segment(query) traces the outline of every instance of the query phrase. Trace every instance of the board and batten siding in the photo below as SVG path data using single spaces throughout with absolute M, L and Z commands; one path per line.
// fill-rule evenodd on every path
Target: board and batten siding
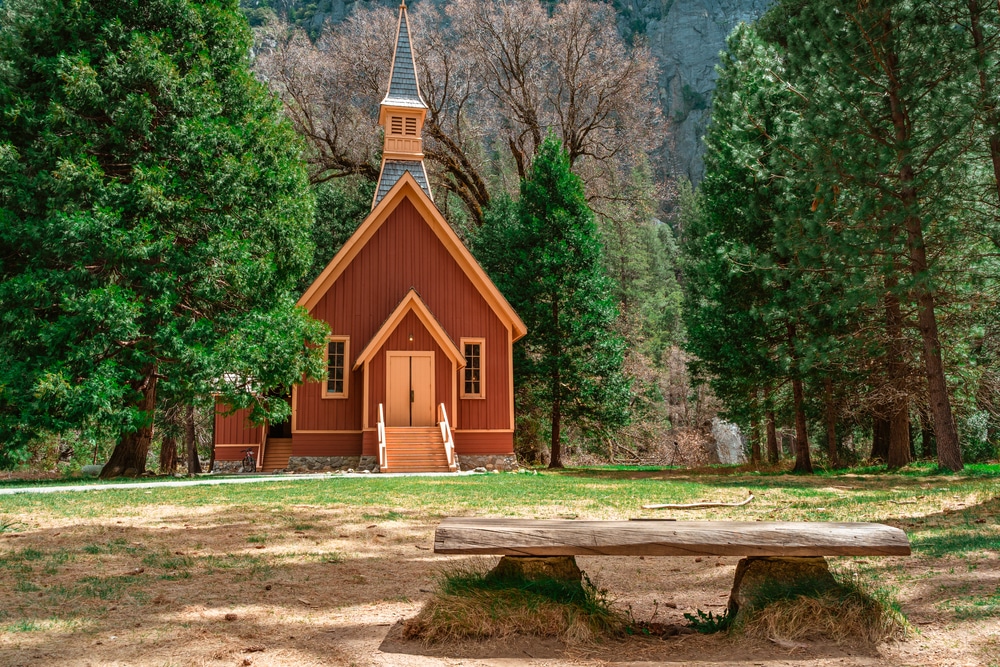
M 323 457 L 334 456 L 357 456 L 361 453 L 362 432 L 353 433 L 293 433 L 291 456 Z
M 215 459 L 220 460 L 237 460 L 241 459 L 246 446 L 253 446 L 256 454 L 256 447 L 260 445 L 264 432 L 264 426 L 253 426 L 249 421 L 250 409 L 244 409 L 238 410 L 231 414 L 225 415 L 228 409 L 226 405 L 217 402 L 215 416 Z M 243 447 L 228 447 L 224 445 L 246 445 Z
M 349 367 L 411 288 L 415 289 L 432 314 L 457 345 L 462 337 L 486 338 L 486 357 L 483 364 L 486 384 L 486 399 L 458 399 L 458 415 L 449 415 L 453 428 L 465 430 L 508 430 L 512 428 L 510 402 L 510 335 L 506 327 L 408 199 L 404 197 L 312 310 L 311 316 L 329 322 L 333 334 L 351 336 Z M 296 389 L 296 413 L 294 441 L 309 431 L 360 431 L 362 427 L 362 374 L 359 370 L 351 373 L 347 399 L 322 399 L 320 383 L 306 383 Z M 460 378 L 450 374 L 450 363 L 442 352 L 437 351 L 436 366 L 447 362 L 450 376 L 446 383 L 436 371 L 436 391 L 454 391 Z M 370 366 L 369 381 L 385 383 L 384 360 L 380 371 Z M 374 428 L 378 402 L 370 394 L 369 417 Z

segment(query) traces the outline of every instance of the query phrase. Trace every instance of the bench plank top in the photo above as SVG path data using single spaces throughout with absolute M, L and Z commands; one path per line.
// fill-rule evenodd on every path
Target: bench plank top
M 907 535 L 900 529 L 877 523 L 790 522 L 680 521 L 601 521 L 464 518 L 444 518 L 435 532 L 434 552 L 445 554 L 484 554 L 529 556 L 623 555 L 664 556 L 710 555 L 715 556 L 904 556 L 911 553 Z

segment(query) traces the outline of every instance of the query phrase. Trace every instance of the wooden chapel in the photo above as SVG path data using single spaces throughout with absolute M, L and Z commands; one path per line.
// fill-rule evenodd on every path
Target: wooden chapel
M 327 322 L 332 332 L 326 347 L 328 380 L 295 385 L 291 395 L 292 418 L 287 424 L 252 425 L 243 410 L 228 414 L 222 405 L 216 413 L 214 454 L 218 470 L 232 469 L 250 447 L 263 470 L 377 469 L 382 472 L 452 471 L 483 466 L 502 469 L 515 466 L 513 455 L 514 402 L 512 345 L 527 332 L 524 324 L 435 206 L 423 162 L 422 131 L 427 111 L 417 80 L 405 3 L 400 8 L 396 41 L 387 94 L 380 104 L 379 124 L 385 129 L 381 172 L 369 215 L 298 301 L 315 318 Z

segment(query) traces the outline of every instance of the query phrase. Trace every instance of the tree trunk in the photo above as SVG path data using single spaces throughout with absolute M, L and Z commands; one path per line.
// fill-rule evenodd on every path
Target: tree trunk
M 881 415 L 877 415 L 873 417 L 873 436 L 871 452 L 869 458 L 870 461 L 878 461 L 885 462 L 888 457 L 890 433 L 890 421 Z
M 926 409 L 921 408 L 919 412 L 920 425 L 921 429 L 921 446 L 922 444 L 921 456 L 924 458 L 936 457 L 936 444 L 930 418 Z
M 765 425 L 767 445 L 767 454 L 769 463 L 778 463 L 780 455 L 776 430 L 776 420 L 774 410 L 768 410 L 765 415 Z
M 562 468 L 563 466 L 561 459 L 561 434 L 560 430 L 561 426 L 561 407 L 558 393 L 556 397 L 553 401 L 551 416 L 552 429 L 551 430 L 550 453 L 550 459 L 549 468 Z M 558 381 L 558 371 L 555 376 Z
M 840 468 L 840 463 L 837 448 L 836 426 L 837 420 L 837 406 L 834 398 L 833 385 L 833 380 L 828 377 L 824 379 L 825 399 L 825 420 L 828 457 L 831 468 Z
M 787 327 L 788 340 L 792 364 L 792 380 L 796 435 L 795 462 L 793 472 L 800 473 L 813 473 L 810 456 L 806 424 L 806 417 L 804 411 L 804 397 L 800 366 L 797 354 L 795 350 L 796 336 L 796 329 L 794 324 L 788 322 Z
M 886 462 L 889 469 L 896 469 L 904 466 L 911 462 L 910 451 L 908 401 L 904 397 L 895 401 L 893 413 L 889 421 L 888 453 Z
M 775 414 L 773 407 L 772 388 L 768 385 L 765 389 L 765 425 L 768 461 L 773 464 L 778 462 L 780 456 L 776 431 Z
M 899 300 L 894 291 L 898 282 L 893 274 L 885 279 L 886 288 L 885 305 L 888 342 L 887 349 L 887 363 L 889 380 L 893 394 L 890 405 L 888 450 L 886 460 L 888 467 L 892 469 L 900 468 L 910 463 L 909 418 L 909 404 L 906 385 L 907 369 L 904 356 L 903 321 Z
M 136 432 L 122 434 L 120 439 L 100 475 L 100 479 L 109 479 L 121 476 L 135 477 L 144 474 L 146 467 L 146 459 L 152 439 L 156 397 L 157 374 L 155 366 L 147 369 L 143 380 L 134 388 L 141 393 L 141 397 L 135 406 L 144 416 L 143 423 Z
M 751 420 L 751 461 L 754 465 L 761 463 L 761 435 L 760 422 L 758 410 L 759 406 L 757 399 L 758 395 L 755 391 L 754 396 L 754 407 Z
M 900 200 L 906 213 L 905 222 L 910 273 L 914 279 L 913 291 L 918 305 L 918 327 L 921 334 L 926 375 L 928 382 L 930 407 L 933 417 L 940 466 L 951 471 L 960 471 L 963 467 L 956 426 L 950 404 L 935 314 L 935 294 L 929 274 L 929 267 L 919 208 L 919 198 L 909 145 L 913 138 L 912 122 L 903 98 L 898 70 L 898 55 L 891 50 L 885 54 L 889 83 L 888 96 L 898 149 Z M 894 28 L 888 15 L 886 19 L 886 35 L 890 34 Z
M 161 445 L 159 461 L 159 470 L 161 474 L 172 474 L 176 472 L 177 462 L 177 445 L 176 438 L 171 435 L 169 436 L 164 436 Z
M 953 471 L 960 471 L 963 466 L 957 431 L 950 404 L 935 314 L 935 299 L 933 291 L 925 285 L 927 270 L 926 253 L 920 221 L 914 217 L 908 221 L 908 232 L 911 260 L 911 272 L 917 281 L 918 323 L 922 339 L 925 365 L 929 391 L 929 399 L 937 444 L 938 462 L 941 467 Z
M 200 463 L 200 459 L 198 455 L 195 429 L 194 406 L 190 405 L 186 408 L 185 423 L 185 444 L 187 455 L 189 475 L 198 474 L 202 472 Z
M 806 430 L 806 417 L 804 411 L 804 404 L 803 387 L 801 379 L 796 377 L 792 379 L 793 391 L 793 398 L 795 406 L 796 448 L 796 458 L 793 473 L 813 473 Z

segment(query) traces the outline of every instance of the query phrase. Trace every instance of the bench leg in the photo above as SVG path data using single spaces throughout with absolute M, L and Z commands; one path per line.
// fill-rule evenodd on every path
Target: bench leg
M 506 578 L 543 579 L 554 579 L 579 582 L 582 578 L 582 574 L 573 556 L 536 557 L 532 556 L 508 556 L 504 555 L 490 574 L 494 576 Z
M 733 616 L 742 608 L 750 604 L 756 591 L 764 585 L 778 581 L 782 586 L 794 586 L 798 582 L 805 588 L 815 589 L 836 588 L 838 585 L 830 572 L 825 557 L 748 557 L 740 560 L 737 567 L 728 606 L 729 615 Z

